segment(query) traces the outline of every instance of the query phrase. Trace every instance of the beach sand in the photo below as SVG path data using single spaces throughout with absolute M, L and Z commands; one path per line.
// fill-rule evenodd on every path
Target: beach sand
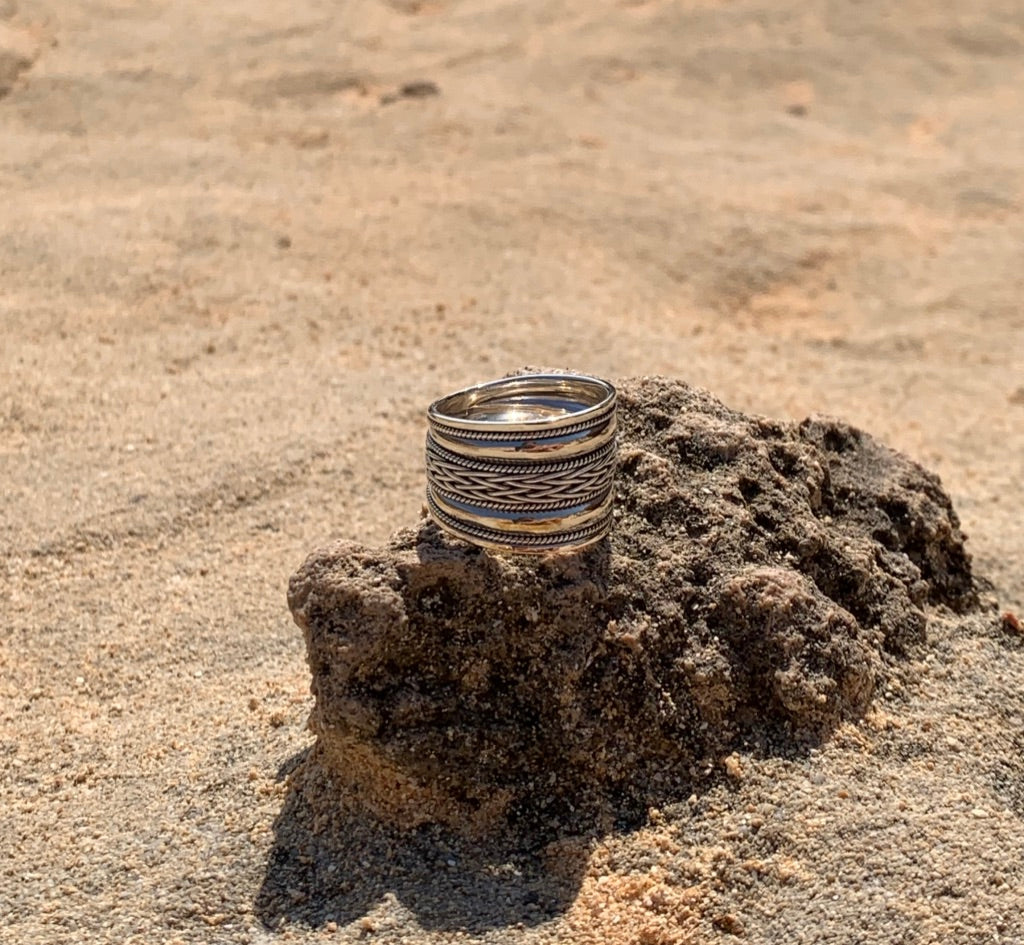
M 0 940 L 7 942 L 588 942 L 669 945 L 683 942 L 1024 943 L 1024 642 L 1010 615 L 1024 607 L 1024 10 L 1014 0 L 983 0 L 959 10 L 924 2 L 499 2 L 495 0 L 223 0 L 0 0 Z M 353 845 L 329 904 L 286 884 L 304 860 L 301 794 L 286 777 L 308 746 L 309 670 L 284 598 L 288 579 L 310 550 L 338 537 L 375 545 L 422 512 L 424 408 L 435 396 L 531 364 L 560 365 L 610 378 L 662 373 L 708 389 L 733 408 L 783 418 L 838 414 L 937 472 L 953 498 L 993 615 L 987 622 L 933 614 L 927 644 L 911 654 L 914 682 L 879 693 L 873 710 L 816 749 L 781 757 L 738 751 L 704 792 L 634 828 L 551 850 L 545 876 L 520 904 L 514 862 L 472 869 L 389 847 L 367 823 L 351 824 Z M 292 910 L 271 914 L 260 903 L 276 883 L 293 897 Z

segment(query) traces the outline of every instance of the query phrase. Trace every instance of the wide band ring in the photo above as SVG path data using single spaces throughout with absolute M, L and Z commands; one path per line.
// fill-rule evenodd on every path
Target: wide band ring
M 610 383 L 594 377 L 566 374 L 534 374 L 506 378 L 458 391 L 431 404 L 428 410 L 428 431 L 426 443 L 427 502 L 431 518 L 449 534 L 489 549 L 526 553 L 585 546 L 603 538 L 611 524 L 616 451 L 616 390 Z

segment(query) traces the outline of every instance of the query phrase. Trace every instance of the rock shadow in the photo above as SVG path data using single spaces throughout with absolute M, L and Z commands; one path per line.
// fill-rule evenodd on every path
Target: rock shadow
M 511 839 L 468 840 L 434 824 L 403 830 L 377 820 L 343 793 L 311 757 L 315 749 L 307 749 L 284 764 L 278 776 L 290 780 L 290 789 L 274 825 L 275 839 L 255 903 L 255 912 L 267 930 L 276 931 L 293 924 L 317 929 L 332 921 L 340 927 L 362 919 L 368 932 L 388 921 L 374 919 L 374 908 L 390 900 L 413 914 L 422 929 L 483 934 L 496 928 L 539 925 L 566 911 L 576 898 L 588 861 L 588 837 L 575 837 L 567 845 L 554 829 Z M 334 805 L 324 805 L 324 792 L 330 792 Z
M 347 786 L 337 784 L 317 760 L 315 745 L 289 758 L 278 770 L 278 780 L 290 782 L 287 796 L 273 826 L 274 841 L 255 903 L 255 913 L 268 931 L 280 931 L 294 925 L 317 930 L 332 922 L 340 927 L 363 921 L 367 932 L 382 931 L 402 913 L 410 913 L 423 930 L 480 934 L 509 927 L 528 928 L 553 920 L 572 908 L 583 884 L 594 845 L 614 835 L 624 836 L 649 826 L 650 808 L 669 809 L 693 795 L 699 796 L 729 779 L 718 764 L 710 763 L 661 779 L 661 787 L 641 800 L 627 791 L 601 811 L 561 809 L 542 824 L 535 809 L 518 810 L 502 835 L 471 839 L 437 823 L 404 829 L 382 821 L 360 805 Z M 737 746 L 750 756 L 801 760 L 827 740 L 831 730 L 798 734 L 787 726 L 772 722 L 748 730 Z

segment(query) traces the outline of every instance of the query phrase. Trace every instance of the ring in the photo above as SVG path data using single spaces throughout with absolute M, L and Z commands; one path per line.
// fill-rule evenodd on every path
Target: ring
M 457 391 L 429 405 L 426 447 L 427 505 L 433 522 L 450 534 L 486 549 L 524 553 L 581 547 L 596 542 L 608 533 L 612 518 L 613 487 L 616 464 L 616 390 L 610 383 L 594 377 L 566 374 L 531 374 L 498 380 Z

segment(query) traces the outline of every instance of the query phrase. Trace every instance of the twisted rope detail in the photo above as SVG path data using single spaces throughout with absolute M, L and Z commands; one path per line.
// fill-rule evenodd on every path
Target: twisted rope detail
M 457 500 L 480 506 L 496 503 L 520 508 L 526 505 L 546 505 L 552 508 L 574 506 L 597 494 L 610 490 L 615 469 L 615 441 L 596 451 L 575 459 L 556 463 L 494 464 L 476 460 L 466 460 L 429 443 L 426 458 L 428 480 L 435 489 Z
M 433 493 L 448 501 L 470 504 L 476 508 L 495 512 L 538 513 L 558 511 L 584 505 L 598 504 L 606 499 L 610 489 L 595 492 L 590 495 L 581 496 L 571 501 L 561 500 L 546 502 L 500 502 L 484 499 L 473 499 L 472 503 L 468 503 L 464 495 L 452 493 L 440 488 L 431 486 Z
M 431 459 L 461 467 L 468 470 L 518 476 L 527 470 L 546 476 L 581 468 L 614 455 L 617 445 L 615 439 L 588 453 L 566 460 L 545 461 L 530 457 L 517 458 L 513 461 L 496 461 L 489 459 L 477 459 L 468 457 L 445 448 L 428 435 L 426 447 L 428 463 Z
M 468 540 L 515 549 L 542 550 L 585 544 L 603 535 L 607 529 L 608 520 L 611 516 L 611 510 L 599 520 L 581 528 L 567 531 L 538 535 L 509 533 L 465 522 L 455 518 L 441 509 L 434 500 L 428 488 L 427 499 L 430 512 L 437 522 L 453 533 Z

